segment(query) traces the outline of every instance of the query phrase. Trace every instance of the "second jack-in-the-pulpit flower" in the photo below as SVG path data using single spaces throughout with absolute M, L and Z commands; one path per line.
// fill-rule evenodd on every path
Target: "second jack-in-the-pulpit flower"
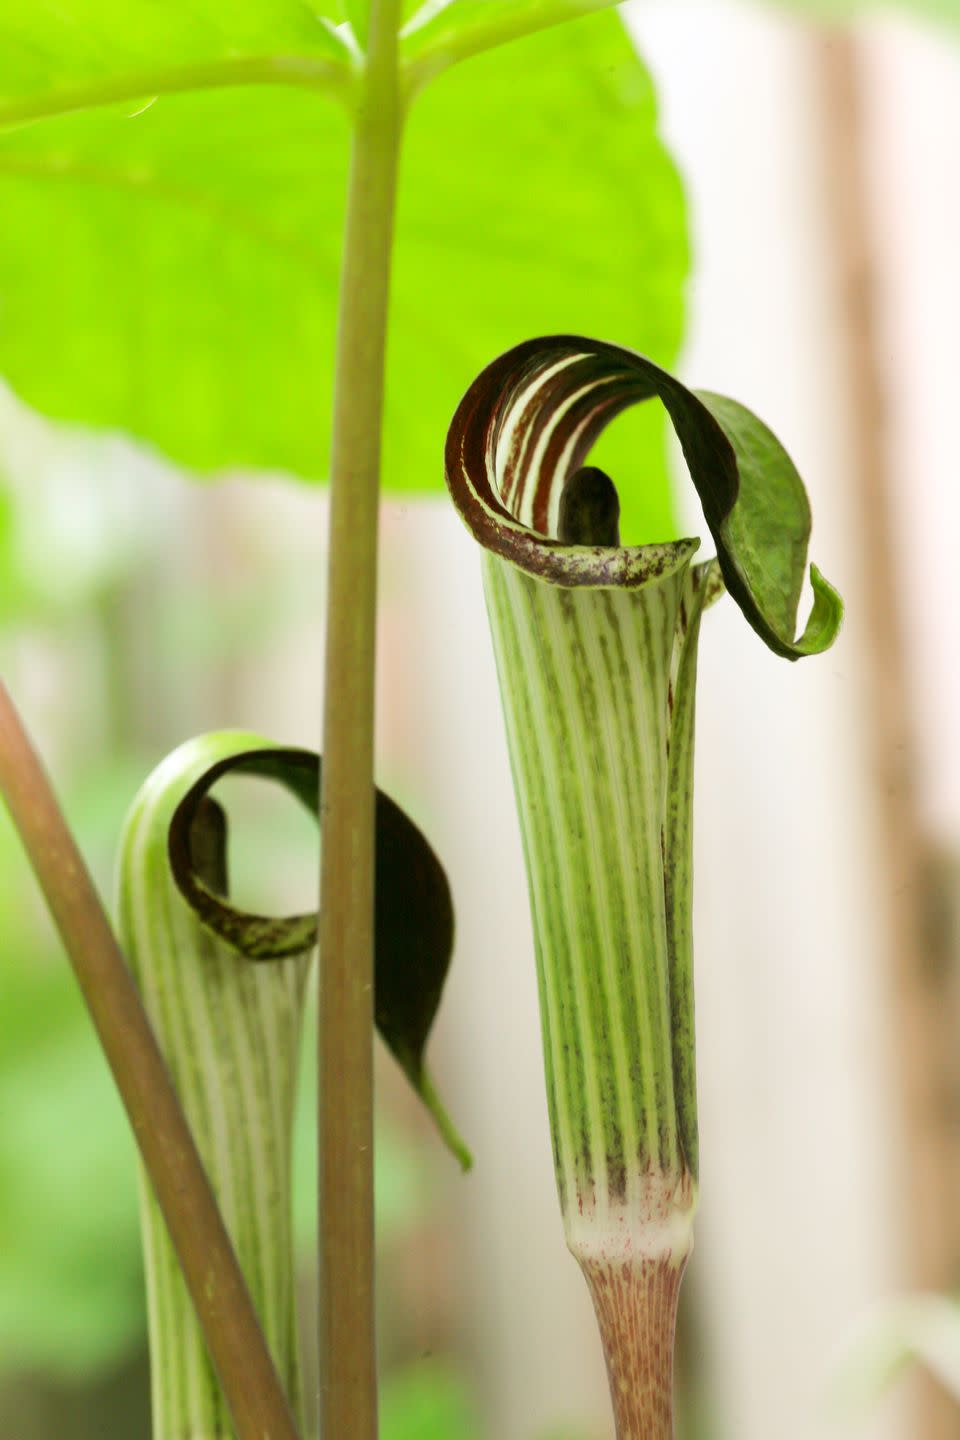
M 229 897 L 227 815 L 213 792 L 221 781 L 238 775 L 278 784 L 310 812 L 318 814 L 321 762 L 312 752 L 272 744 L 246 732 L 224 731 L 193 738 L 169 755 L 144 783 L 128 815 L 118 867 L 118 912 L 124 948 L 207 1173 L 292 1413 L 301 1412 L 300 1358 L 296 1319 L 292 1210 L 292 1136 L 303 1000 L 319 917 L 313 914 L 281 916 L 249 913 Z M 444 1140 L 466 1169 L 471 1161 L 433 1086 L 424 1054 L 453 949 L 453 908 L 445 871 L 420 829 L 379 789 L 374 808 L 377 849 L 374 892 L 375 1022 L 379 1033 L 433 1117 Z M 235 1429 L 158 1203 L 144 1183 L 142 1209 L 152 1376 L 153 1440 L 233 1440 Z M 226 1304 L 210 1274 L 205 1283 L 210 1308 Z
M 691 916 L 691 810 L 697 649 L 702 612 L 725 588 L 772 651 L 792 659 L 826 650 L 839 630 L 843 605 L 836 593 L 812 566 L 813 606 L 803 635 L 794 639 L 810 529 L 809 504 L 798 472 L 773 434 L 743 406 L 717 395 L 691 391 L 651 362 L 625 348 L 561 335 L 521 344 L 485 369 L 462 400 L 448 434 L 445 474 L 459 513 L 484 549 L 483 572 L 527 864 L 536 948 L 546 1078 L 556 1175 L 567 1240 L 586 1275 L 600 1324 L 620 1440 L 668 1440 L 672 1433 L 672 1355 L 679 1284 L 691 1246 L 698 1177 Z M 584 462 L 603 428 L 627 406 L 657 397 L 676 430 L 718 554 L 694 565 L 698 539 L 625 548 L 619 544 L 617 492 L 610 479 Z

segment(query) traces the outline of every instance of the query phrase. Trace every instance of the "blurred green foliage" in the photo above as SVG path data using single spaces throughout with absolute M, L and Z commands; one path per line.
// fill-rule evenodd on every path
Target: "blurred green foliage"
M 381 1440 L 481 1440 L 485 1435 L 477 1408 L 463 1379 L 447 1367 L 430 1359 L 387 1378 L 382 1388 L 381 1405 Z M 530 1440 L 593 1440 L 585 1431 L 561 1428 Z
M 7 815 L 0 808 L 0 935 L 3 939 L 0 1020 L 0 1372 L 31 1366 L 70 1380 L 106 1368 L 125 1356 L 144 1330 L 134 1148 L 105 1062 L 96 1044 L 85 1009 Z M 75 497 L 86 522 L 77 525 L 71 554 L 62 555 L 64 515 L 48 504 L 53 475 L 37 472 L 16 486 L 0 484 L 0 657 L 7 672 L 8 646 L 20 636 L 43 649 L 56 635 L 67 649 L 76 638 L 77 608 L 87 612 L 134 559 L 133 546 L 118 545 L 103 512 L 109 496 Z M 133 757 L 108 753 L 76 771 L 62 799 L 101 886 L 108 890 L 118 824 L 138 778 Z M 10 448 L 13 414 L 5 408 L 4 440 Z
M 382 1388 L 381 1403 L 381 1431 L 383 1440 L 480 1440 L 481 1432 L 477 1413 L 462 1379 L 445 1367 L 425 1360 L 415 1368 L 405 1370 L 387 1379 Z
M 133 1146 L 113 1086 L 66 961 L 62 958 L 8 819 L 0 814 L 0 932 L 3 936 L 3 1002 L 0 1018 L 0 1368 L 37 1367 L 65 1376 L 77 1376 L 116 1362 L 143 1332 L 143 1306 Z M 106 816 L 71 802 L 68 807 L 89 850 Z M 104 790 L 104 806 L 116 810 L 115 788 Z
M 0 1101 L 4 1114 L 0 1143 L 0 1344 L 4 1368 L 35 1368 L 62 1376 L 91 1374 L 121 1359 L 142 1334 L 144 1321 L 133 1151 L 107 1071 L 86 1027 L 67 1025 L 15 1062 L 4 1055 L 0 1072 Z
M 864 1316 L 834 1379 L 833 1400 L 838 1413 L 850 1421 L 862 1420 L 874 1410 L 883 1394 L 917 1364 L 924 1366 L 956 1400 L 960 1403 L 960 1297 L 920 1293 L 904 1295 L 881 1303 Z
M 955 24 L 960 23 L 960 0 L 772 0 L 783 8 L 802 9 L 817 18 L 830 19 L 846 19 L 871 12 L 882 11 L 899 12 L 925 19 L 945 21 Z

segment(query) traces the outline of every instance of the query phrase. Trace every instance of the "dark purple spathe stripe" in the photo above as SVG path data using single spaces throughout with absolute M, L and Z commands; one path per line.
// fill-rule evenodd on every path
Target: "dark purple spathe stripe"
M 643 547 L 568 547 L 546 533 L 555 491 L 580 464 L 607 424 L 625 408 L 657 394 L 666 401 L 673 390 L 688 395 L 672 378 L 641 356 L 620 347 L 575 336 L 557 336 L 526 342 L 493 361 L 472 384 L 458 407 L 448 434 L 445 458 L 447 483 L 460 515 L 481 545 L 531 574 L 567 586 L 636 587 L 675 570 L 692 556 L 698 541 Z M 508 424 L 514 428 L 513 442 L 498 471 L 497 454 L 499 441 Z M 532 527 L 521 522 L 526 496 L 533 493 Z M 536 466 L 537 441 L 553 428 Z M 565 361 L 572 361 L 551 375 L 544 373 Z

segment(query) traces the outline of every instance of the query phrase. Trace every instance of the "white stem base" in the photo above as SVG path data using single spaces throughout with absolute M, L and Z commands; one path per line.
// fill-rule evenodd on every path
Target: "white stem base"
M 615 1416 L 617 1440 L 673 1440 L 673 1357 L 677 1311 L 683 1271 L 692 1248 L 696 1190 L 689 1177 L 678 1178 L 652 1175 L 643 1179 L 643 1205 L 638 1208 L 613 1207 L 604 1215 L 586 1203 L 566 1218 L 568 1245 L 580 1265 L 589 1286 L 600 1329 Z

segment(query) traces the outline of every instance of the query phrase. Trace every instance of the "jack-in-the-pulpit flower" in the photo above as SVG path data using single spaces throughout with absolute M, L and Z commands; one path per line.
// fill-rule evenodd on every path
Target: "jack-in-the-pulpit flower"
M 836 593 L 812 566 L 813 607 L 802 637 L 794 639 L 810 528 L 809 505 L 800 477 L 774 435 L 745 408 L 716 395 L 692 392 L 648 360 L 619 346 L 561 335 L 524 343 L 491 364 L 470 387 L 451 425 L 446 448 L 446 480 L 461 516 L 483 548 L 483 574 L 523 837 L 535 934 L 545 1070 L 557 1183 L 568 1245 L 582 1267 L 595 1303 L 606 1357 L 619 1440 L 668 1440 L 672 1433 L 672 1356 L 679 1285 L 691 1246 L 698 1177 L 691 915 L 691 806 L 697 647 L 703 610 L 725 587 L 770 648 L 789 659 L 824 650 L 838 632 L 843 607 Z M 717 548 L 716 559 L 693 565 L 698 539 L 630 548 L 619 545 L 617 493 L 606 475 L 584 464 L 599 433 L 626 406 L 659 397 L 676 430 Z
M 275 746 L 255 735 L 226 731 L 194 738 L 169 755 L 143 785 L 127 818 L 118 871 L 118 912 L 124 947 L 204 1164 L 292 1412 L 300 1417 L 302 1393 L 295 1307 L 292 1225 L 292 1136 L 304 993 L 317 931 L 317 915 L 269 916 L 247 913 L 230 900 L 227 869 L 227 816 L 210 792 L 226 776 L 246 775 L 277 783 L 317 815 L 321 762 L 312 752 Z M 388 796 L 376 792 L 375 961 L 375 1020 L 381 1036 L 433 1116 L 444 1141 L 465 1168 L 471 1161 L 432 1084 L 423 1055 L 445 980 L 453 946 L 453 909 L 445 871 L 421 831 Z M 157 1202 L 146 1182 L 142 1185 L 142 1212 L 150 1338 L 154 1440 L 232 1440 L 235 1431 Z M 208 1289 L 209 1304 L 223 1303 Z

